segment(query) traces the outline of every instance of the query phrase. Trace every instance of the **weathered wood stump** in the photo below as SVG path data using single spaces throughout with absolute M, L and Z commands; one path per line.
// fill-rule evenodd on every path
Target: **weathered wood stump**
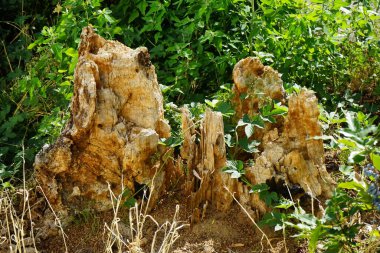
M 319 113 L 317 99 L 312 91 L 302 89 L 300 93 L 291 95 L 288 101 L 288 115 L 284 118 L 278 117 L 276 123 L 266 123 L 264 129 L 257 129 L 251 139 L 260 142 L 259 153 L 252 155 L 254 165 L 245 167 L 245 175 L 251 185 L 266 183 L 284 184 L 301 187 L 307 193 L 314 197 L 322 195 L 331 196 L 334 186 L 334 182 L 326 170 L 324 163 L 324 152 L 322 140 L 317 138 L 323 134 L 318 121 Z M 186 189 L 191 195 L 191 206 L 195 209 L 194 216 L 199 216 L 199 211 L 205 203 L 211 202 L 220 210 L 227 210 L 233 202 L 232 196 L 225 188 L 229 189 L 242 204 L 252 208 L 260 213 L 268 212 L 268 207 L 259 198 L 257 194 L 252 194 L 247 184 L 231 178 L 221 170 L 226 164 L 226 158 L 224 146 L 222 117 L 220 113 L 207 111 L 200 129 L 198 137 L 188 111 L 183 110 L 183 123 L 184 141 L 181 154 L 186 168 L 190 171 Z M 233 104 L 236 111 L 235 117 L 236 121 L 244 115 L 254 116 L 258 114 L 260 109 L 268 99 L 274 99 L 283 103 L 287 101 L 279 73 L 270 67 L 264 65 L 256 58 L 249 57 L 238 62 L 233 70 L 234 85 L 233 89 L 234 95 Z M 195 140 L 200 137 L 201 141 L 198 145 Z
M 185 176 L 184 191 L 188 194 L 190 207 L 194 209 L 193 219 L 198 220 L 209 202 L 213 204 L 220 210 L 227 210 L 233 202 L 233 198 L 226 188 L 235 193 L 236 198 L 243 204 L 263 213 L 268 209 L 256 194 L 251 194 L 249 186 L 231 177 L 222 171 L 226 164 L 223 118 L 221 113 L 206 110 L 203 120 L 197 130 L 188 109 L 182 110 L 182 129 L 184 140 L 178 161 L 165 163 L 162 158 L 159 146 L 159 137 L 170 137 L 170 127 L 164 119 L 163 98 L 158 85 L 154 66 L 150 63 L 148 50 L 142 47 L 134 50 L 115 41 L 108 41 L 97 35 L 91 27 L 83 28 L 79 50 L 79 60 L 75 71 L 74 94 L 71 105 L 71 117 L 60 137 L 54 144 L 44 147 L 38 154 L 35 161 L 36 177 L 51 204 L 58 210 L 65 210 L 69 207 L 83 209 L 89 205 L 97 210 L 106 210 L 111 208 L 109 189 L 118 195 L 125 189 L 135 192 L 137 186 L 156 184 L 152 203 L 179 173 Z M 323 135 L 318 122 L 319 113 L 316 98 L 311 91 L 303 90 L 298 94 L 292 95 L 288 101 L 289 112 L 285 118 L 279 117 L 276 124 L 266 123 L 264 128 L 256 132 L 251 138 L 261 142 L 258 153 L 251 155 L 255 165 L 245 167 L 245 175 L 252 185 L 272 181 L 298 185 L 313 196 L 331 196 L 334 182 L 326 171 L 323 161 L 323 142 L 316 137 Z M 279 74 L 270 67 L 264 66 L 258 59 L 249 57 L 238 62 L 234 69 L 233 76 L 235 84 L 233 90 L 235 95 L 233 102 L 236 112 L 236 121 L 244 115 L 255 116 L 268 99 L 275 99 L 283 103 L 287 101 Z
M 163 98 L 158 84 L 154 66 L 150 62 L 149 54 L 146 48 L 141 47 L 134 50 L 116 41 L 108 41 L 97 35 L 91 27 L 87 27 L 82 30 L 79 52 L 79 60 L 75 71 L 74 94 L 71 105 L 71 117 L 62 134 L 53 145 L 44 147 L 38 154 L 35 161 L 36 176 L 49 201 L 58 209 L 66 207 L 77 207 L 82 208 L 90 203 L 96 210 L 105 210 L 111 207 L 108 184 L 115 195 L 127 188 L 134 192 L 136 184 L 148 184 L 156 173 L 156 190 L 164 184 L 165 176 L 165 170 L 159 170 L 160 160 L 157 156 L 157 149 L 160 137 L 168 137 L 170 133 L 170 127 L 164 119 Z

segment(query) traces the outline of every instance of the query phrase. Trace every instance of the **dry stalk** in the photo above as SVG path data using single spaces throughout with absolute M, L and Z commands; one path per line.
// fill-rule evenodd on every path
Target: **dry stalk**
M 36 246 L 35 240 L 33 232 L 33 224 L 31 218 L 30 208 L 29 203 L 30 202 L 26 203 L 29 195 L 29 192 L 22 194 L 25 196 L 23 205 L 24 209 L 19 215 L 13 203 L 13 195 L 18 193 L 10 193 L 8 189 L 3 189 L 0 194 L 0 213 L 1 217 L 0 224 L 0 231 L 2 232 L 0 235 L 0 252 L 4 247 L 7 243 L 8 252 L 24 252 L 29 251 L 33 248 L 34 252 L 38 252 Z M 26 220 L 25 218 L 27 213 L 29 213 L 30 226 L 30 230 L 29 235 L 25 230 L 25 224 Z M 28 243 L 24 242 L 28 238 Z
M 4 248 L 4 244 L 8 243 L 8 252 L 24 252 L 33 250 L 34 252 L 38 252 L 36 246 L 34 231 L 34 224 L 32 220 L 31 208 L 29 200 L 29 191 L 26 186 L 26 174 L 24 140 L 23 138 L 22 144 L 23 180 L 22 189 L 10 192 L 10 189 L 2 189 L 0 193 L 0 212 L 1 216 L 0 221 L 0 231 L 2 232 L 0 235 L 0 249 Z M 22 194 L 22 210 L 16 210 L 13 199 L 20 193 Z M 25 225 L 28 220 L 30 224 L 29 233 L 27 233 Z
M 112 248 L 115 244 L 115 242 L 120 253 L 122 250 L 123 246 L 127 247 L 128 245 L 123 239 L 119 229 L 119 223 L 120 219 L 118 216 L 119 209 L 121 202 L 122 197 L 121 193 L 120 195 L 116 197 L 114 193 L 112 192 L 110 184 L 108 184 L 108 189 L 109 189 L 112 206 L 113 214 L 113 219 L 110 226 L 109 227 L 107 223 L 105 223 L 105 227 L 109 233 L 107 235 L 106 247 L 105 251 L 110 253 L 114 252 Z
M 60 229 L 62 236 L 63 241 L 65 249 L 65 253 L 68 253 L 68 250 L 66 240 L 67 235 L 65 233 L 63 229 L 63 227 L 61 221 L 55 212 L 50 203 L 43 190 L 41 186 L 37 186 L 37 188 L 39 188 L 41 192 L 44 196 L 44 199 L 45 197 L 47 203 L 55 218 L 55 222 L 56 226 Z
M 147 219 L 151 220 L 157 227 L 152 240 L 150 248 L 150 253 L 169 253 L 174 243 L 179 237 L 178 231 L 188 224 L 182 224 L 178 221 L 179 207 L 177 204 L 175 213 L 172 222 L 167 221 L 161 225 L 150 215 L 148 213 L 149 207 L 154 186 L 152 182 L 151 188 L 151 192 L 146 203 L 144 201 L 143 197 L 139 206 L 136 202 L 135 206 L 129 209 L 129 215 L 130 239 L 124 240 L 119 230 L 118 223 L 120 222 L 120 218 L 118 218 L 119 207 L 122 200 L 122 194 L 115 196 L 109 185 L 109 188 L 113 209 L 114 216 L 110 226 L 105 223 L 105 232 L 107 232 L 106 252 L 108 253 L 114 252 L 112 248 L 115 244 L 118 248 L 118 253 L 123 253 L 122 248 L 127 248 L 129 253 L 143 253 L 142 246 L 142 242 L 144 238 L 144 226 L 146 223 Z M 158 235 L 163 232 L 163 240 L 158 240 Z M 160 241 L 159 246 L 155 245 Z

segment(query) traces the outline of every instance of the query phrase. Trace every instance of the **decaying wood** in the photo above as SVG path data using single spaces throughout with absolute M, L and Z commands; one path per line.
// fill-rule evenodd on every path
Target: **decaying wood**
M 236 117 L 239 119 L 245 114 L 251 116 L 255 115 L 268 99 L 275 99 L 284 102 L 285 94 L 280 74 L 268 66 L 263 65 L 258 58 L 249 57 L 239 61 L 235 66 L 233 72 L 233 76 L 234 84 L 233 89 L 234 97 L 233 101 L 236 113 Z
M 246 177 L 252 185 L 272 182 L 294 186 L 299 186 L 313 197 L 322 195 L 331 196 L 334 184 L 324 165 L 324 152 L 322 140 L 318 139 L 322 134 L 322 130 L 318 122 L 319 113 L 317 100 L 313 92 L 304 89 L 298 94 L 291 95 L 288 101 L 288 115 L 283 119 L 278 116 L 276 124 L 266 123 L 264 128 L 256 132 L 251 139 L 261 142 L 259 153 L 253 155 L 254 165 L 245 167 Z M 200 130 L 201 143 L 197 145 L 194 141 L 197 137 L 188 111 L 184 110 L 183 115 L 183 121 L 184 143 L 181 154 L 190 172 L 187 189 L 191 192 L 191 204 L 194 209 L 200 209 L 203 203 L 210 202 L 220 210 L 227 210 L 232 203 L 232 198 L 224 187 L 235 193 L 237 200 L 246 206 L 250 206 L 262 214 L 269 209 L 259 198 L 257 194 L 251 194 L 246 184 L 230 177 L 221 171 L 226 161 L 223 136 L 223 123 L 221 113 L 207 111 Z M 265 66 L 256 58 L 249 57 L 237 63 L 233 71 L 234 85 L 233 89 L 234 95 L 233 103 L 236 111 L 236 121 L 246 114 L 250 116 L 257 115 L 261 107 L 267 102 L 268 98 L 287 103 L 280 75 L 270 67 Z
M 318 196 L 323 195 L 327 197 L 331 196 L 334 185 L 334 182 L 327 172 L 324 163 L 324 152 L 322 140 L 318 139 L 322 134 L 318 121 L 319 112 L 316 98 L 312 92 L 307 90 L 303 90 L 297 95 L 292 95 L 289 99 L 289 111 L 284 124 L 283 131 L 279 133 L 278 128 L 273 128 L 264 135 L 262 142 L 262 151 L 255 161 L 253 166 L 247 168 L 247 176 L 252 182 L 259 183 L 265 183 L 273 178 L 277 181 L 284 181 L 290 185 L 295 184 L 300 186 L 308 193 L 313 196 Z
M 132 49 L 115 41 L 108 41 L 94 33 L 91 27 L 83 28 L 79 50 L 79 59 L 75 73 L 74 95 L 71 106 L 71 117 L 60 137 L 53 145 L 46 146 L 37 154 L 35 162 L 36 176 L 45 194 L 52 205 L 59 210 L 64 210 L 68 207 L 81 208 L 90 205 L 97 210 L 106 210 L 111 208 L 109 188 L 117 195 L 127 188 L 133 193 L 138 185 L 150 185 L 153 179 L 155 186 L 153 201 L 179 173 L 185 174 L 186 180 L 183 184 L 184 192 L 188 194 L 190 207 L 194 209 L 193 219 L 198 220 L 202 218 L 209 203 L 215 205 L 220 210 L 227 210 L 233 202 L 233 198 L 225 188 L 234 193 L 240 203 L 262 213 L 266 211 L 267 207 L 257 194 L 250 193 L 249 186 L 221 171 L 226 165 L 226 152 L 222 114 L 207 109 L 200 127 L 196 127 L 187 108 L 182 110 L 182 130 L 184 139 L 178 160 L 167 162 L 168 149 L 159 146 L 159 137 L 170 137 L 170 127 L 164 119 L 163 98 L 158 85 L 154 66 L 150 63 L 148 50 L 144 47 Z M 263 129 L 256 131 L 250 140 L 260 141 L 260 152 L 251 156 L 255 164 L 245 168 L 245 176 L 252 185 L 270 182 L 284 182 L 289 185 L 298 185 L 312 196 L 331 195 L 334 183 L 325 168 L 323 161 L 324 152 L 322 140 L 315 138 L 323 134 L 318 122 L 319 114 L 317 100 L 312 91 L 305 90 L 286 98 L 280 75 L 270 67 L 265 66 L 256 58 L 249 57 L 238 62 L 233 71 L 234 85 L 233 89 L 234 95 L 233 104 L 236 111 L 236 121 L 244 115 L 254 116 L 258 114 L 261 107 L 271 98 L 288 105 L 289 110 L 286 118 L 278 117 L 276 124 L 267 123 Z
M 74 94 L 71 105 L 71 117 L 62 134 L 53 145 L 44 147 L 36 157 L 35 166 L 37 178 L 50 202 L 59 209 L 66 207 L 77 207 L 81 208 L 85 205 L 89 205 L 98 210 L 105 210 L 111 207 L 108 184 L 117 195 L 124 189 L 129 189 L 134 192 L 136 183 L 141 185 L 149 183 L 156 173 L 156 190 L 165 184 L 165 172 L 162 168 L 157 150 L 160 137 L 168 137 L 170 133 L 170 127 L 164 119 L 163 98 L 158 85 L 154 66 L 150 63 L 148 50 L 143 47 L 132 49 L 116 41 L 108 41 L 97 35 L 91 27 L 87 27 L 82 30 L 78 62 L 75 72 Z
M 246 168 L 248 177 L 253 184 L 266 183 L 273 178 L 276 182 L 283 181 L 290 185 L 299 185 L 308 193 L 313 196 L 331 196 L 334 182 L 328 174 L 324 165 L 324 152 L 322 139 L 318 139 L 323 133 L 318 121 L 319 112 L 317 99 L 312 91 L 303 89 L 297 94 L 292 94 L 288 100 L 288 113 L 284 120 L 279 119 L 280 124 L 274 124 L 266 123 L 265 129 L 260 133 L 261 151 L 255 159 L 255 164 L 251 167 Z M 280 75 L 270 67 L 265 66 L 256 58 L 249 57 L 238 62 L 235 67 L 233 76 L 234 80 L 235 103 L 237 111 L 241 116 L 245 114 L 254 115 L 258 113 L 260 107 L 265 101 L 266 97 L 284 102 L 285 98 Z M 242 91 L 246 93 L 245 99 L 240 96 Z
M 230 177 L 230 175 L 222 171 L 226 164 L 226 154 L 224 136 L 224 127 L 222 114 L 219 112 L 214 112 L 209 109 L 207 109 L 198 134 L 195 130 L 189 111 L 184 108 L 182 114 L 182 123 L 184 138 L 184 143 L 182 147 L 181 154 L 188 172 L 188 179 L 184 186 L 190 195 L 190 206 L 194 211 L 193 215 L 194 221 L 198 221 L 200 210 L 204 209 L 208 203 L 212 203 L 219 210 L 225 211 L 229 209 L 233 201 L 233 196 L 223 187 L 227 187 L 231 192 L 235 192 L 240 202 L 245 205 L 253 206 L 264 212 L 266 209 L 265 204 L 258 198 L 257 194 L 250 194 L 248 186 L 243 184 L 237 180 Z M 199 144 L 194 140 L 200 138 Z

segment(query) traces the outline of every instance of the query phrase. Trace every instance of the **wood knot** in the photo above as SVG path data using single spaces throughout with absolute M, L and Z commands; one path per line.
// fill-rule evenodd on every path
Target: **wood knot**
M 150 54 L 148 52 L 140 51 L 138 54 L 138 60 L 139 64 L 145 67 L 150 67 L 152 64 L 150 60 Z

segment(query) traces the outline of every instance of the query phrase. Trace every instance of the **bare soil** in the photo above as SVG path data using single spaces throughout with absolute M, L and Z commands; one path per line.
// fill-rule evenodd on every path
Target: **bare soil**
M 161 224 L 167 221 L 171 221 L 174 214 L 176 205 L 180 206 L 179 220 L 189 225 L 184 228 L 180 231 L 180 236 L 172 248 L 172 253 L 241 253 L 270 252 L 270 248 L 262 234 L 242 211 L 238 205 L 233 205 L 231 209 L 226 212 L 220 212 L 216 210 L 210 205 L 206 210 L 206 214 L 203 220 L 195 224 L 190 224 L 191 211 L 186 208 L 186 201 L 180 194 L 170 193 L 160 199 L 158 204 L 155 209 L 150 212 L 151 216 Z M 99 213 L 90 213 L 92 212 L 73 216 L 71 221 L 64 228 L 68 250 L 69 253 L 76 253 L 105 252 L 106 233 L 104 223 L 108 224 L 112 221 L 113 215 L 111 212 Z M 65 252 L 62 236 L 58 235 L 38 243 L 38 248 L 43 252 Z M 286 252 L 284 240 L 282 233 L 274 233 L 272 228 L 263 228 L 276 252 Z M 150 252 L 150 247 L 152 239 L 157 227 L 153 222 L 147 220 L 144 229 L 145 252 Z M 289 252 L 306 252 L 302 246 L 291 238 L 286 238 L 286 246 Z M 128 224 L 128 209 L 120 210 L 119 216 L 122 224 Z

